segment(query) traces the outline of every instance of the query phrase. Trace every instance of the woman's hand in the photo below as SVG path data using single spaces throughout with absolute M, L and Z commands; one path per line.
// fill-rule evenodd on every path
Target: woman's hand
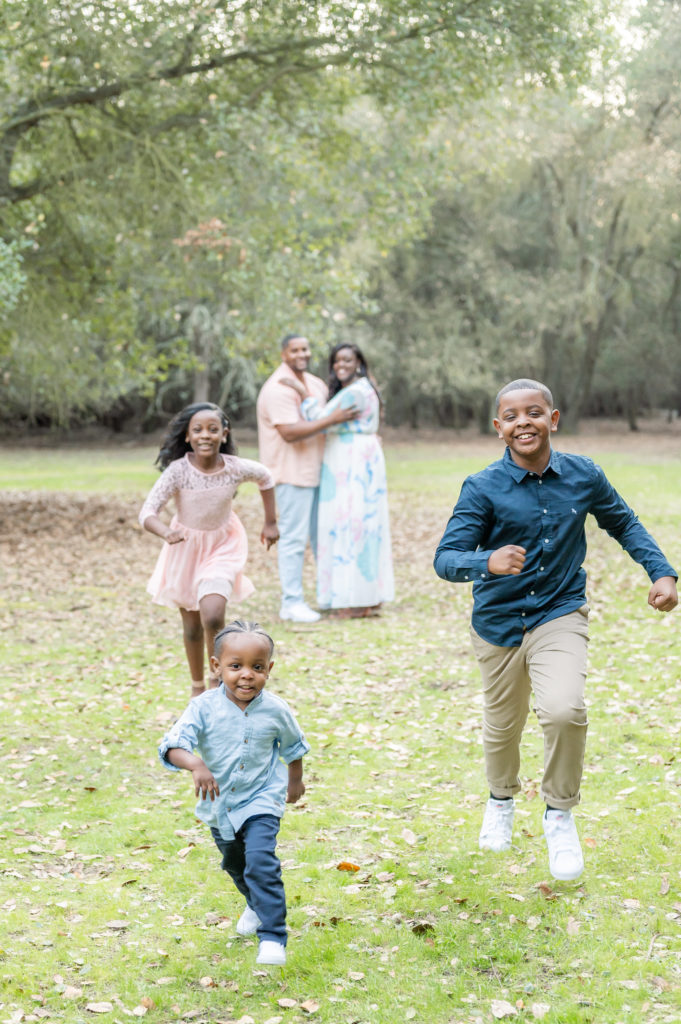
M 280 379 L 279 383 L 292 389 L 297 393 L 300 398 L 304 400 L 305 398 L 309 397 L 309 393 L 303 384 L 295 378 L 287 378 L 289 377 Z

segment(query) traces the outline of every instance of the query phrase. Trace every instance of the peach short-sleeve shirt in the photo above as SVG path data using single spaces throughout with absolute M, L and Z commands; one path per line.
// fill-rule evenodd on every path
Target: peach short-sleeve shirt
M 325 440 L 324 434 L 320 433 L 299 441 L 288 442 L 283 439 L 276 426 L 302 421 L 300 410 L 301 400 L 294 390 L 280 383 L 283 377 L 295 378 L 293 371 L 283 362 L 272 374 L 261 388 L 256 405 L 260 461 L 270 469 L 276 484 L 282 483 L 312 487 L 318 487 Z M 304 382 L 310 393 L 324 403 L 327 397 L 327 387 L 321 379 L 306 372 L 304 376 Z

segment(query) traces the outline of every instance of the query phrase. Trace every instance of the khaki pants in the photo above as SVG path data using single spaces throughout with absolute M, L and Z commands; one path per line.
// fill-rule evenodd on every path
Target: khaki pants
M 544 771 L 541 790 L 542 799 L 553 808 L 568 809 L 579 802 L 587 726 L 587 715 L 584 699 L 588 635 L 588 606 L 541 625 L 526 633 L 519 647 L 502 647 L 489 644 L 471 629 L 472 642 L 482 676 L 484 702 L 483 739 L 486 773 L 490 791 L 497 797 L 510 797 L 519 791 L 520 739 L 529 711 L 531 694 L 534 699 L 534 709 L 543 731 L 544 743 Z

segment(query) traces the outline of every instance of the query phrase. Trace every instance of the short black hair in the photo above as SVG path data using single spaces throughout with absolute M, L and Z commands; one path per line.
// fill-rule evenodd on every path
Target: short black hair
M 280 343 L 280 347 L 282 351 L 286 348 L 290 342 L 296 339 L 300 339 L 306 337 L 299 333 L 290 333 L 285 335 L 282 339 Z
M 554 407 L 553 397 L 549 388 L 541 382 L 531 379 L 521 378 L 510 382 L 502 387 L 497 394 L 495 402 L 496 411 L 498 414 L 501 398 L 509 392 L 517 390 L 535 390 L 540 392 L 549 406 L 553 411 Z

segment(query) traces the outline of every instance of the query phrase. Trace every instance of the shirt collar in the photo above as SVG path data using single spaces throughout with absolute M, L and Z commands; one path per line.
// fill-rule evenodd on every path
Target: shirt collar
M 520 467 L 513 459 L 508 447 L 504 451 L 503 461 L 504 465 L 515 481 L 519 483 L 528 475 L 536 476 L 535 472 Z M 544 471 L 543 475 L 550 471 L 557 475 L 561 475 L 560 454 L 551 447 L 551 453 L 548 465 Z

